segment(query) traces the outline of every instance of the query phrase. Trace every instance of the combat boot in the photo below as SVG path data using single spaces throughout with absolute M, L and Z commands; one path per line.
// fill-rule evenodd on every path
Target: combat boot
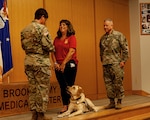
M 122 104 L 121 103 L 122 99 L 118 99 L 117 104 L 115 107 L 117 109 L 121 109 L 122 108 Z
M 52 117 L 46 117 L 43 112 L 38 112 L 38 119 L 36 120 L 52 120 Z
M 110 98 L 110 103 L 104 108 L 106 109 L 110 109 L 115 108 L 115 102 L 113 98 Z
M 32 116 L 31 120 L 37 120 L 38 115 L 37 114 L 36 110 L 33 110 L 32 112 Z

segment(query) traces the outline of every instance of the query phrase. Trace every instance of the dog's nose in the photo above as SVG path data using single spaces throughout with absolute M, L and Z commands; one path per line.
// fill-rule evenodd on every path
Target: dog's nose
M 67 89 L 71 88 L 69 87 L 71 86 L 67 86 Z

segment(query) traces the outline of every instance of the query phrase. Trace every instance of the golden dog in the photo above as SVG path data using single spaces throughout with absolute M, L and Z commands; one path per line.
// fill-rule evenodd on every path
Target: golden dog
M 69 103 L 68 109 L 67 111 L 63 113 L 58 115 L 59 119 L 60 117 L 64 117 L 66 116 L 71 117 L 77 115 L 82 114 L 88 111 L 92 111 L 92 110 L 96 112 L 101 109 L 103 109 L 103 107 L 98 107 L 94 105 L 90 99 L 86 98 L 84 92 L 83 94 L 83 90 L 80 86 L 76 85 L 71 86 L 73 87 L 68 87 L 68 92 L 71 96 L 70 101 L 70 105 Z

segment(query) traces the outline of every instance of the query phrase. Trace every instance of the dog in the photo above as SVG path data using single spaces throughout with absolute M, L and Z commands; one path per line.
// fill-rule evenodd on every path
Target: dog
M 100 110 L 101 109 L 103 109 L 103 107 L 99 107 L 94 105 L 90 99 L 85 97 L 85 93 L 84 95 L 83 91 L 82 87 L 81 87 L 77 85 L 74 85 L 70 87 L 67 87 L 67 91 L 70 95 L 71 96 L 69 106 L 68 104 L 68 109 L 67 111 L 63 113 L 58 115 L 57 117 L 59 118 L 67 116 L 70 117 L 85 113 L 86 112 L 90 111 L 94 111 L 96 112 Z

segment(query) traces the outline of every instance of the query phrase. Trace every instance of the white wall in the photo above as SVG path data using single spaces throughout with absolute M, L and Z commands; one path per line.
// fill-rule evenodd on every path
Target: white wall
M 150 3 L 150 0 L 129 0 L 130 16 L 130 33 L 131 39 L 131 53 L 132 77 L 132 89 L 135 90 L 140 90 L 144 91 L 148 93 L 150 93 L 150 86 L 149 88 L 150 80 L 150 35 L 141 35 L 140 30 L 140 3 Z

